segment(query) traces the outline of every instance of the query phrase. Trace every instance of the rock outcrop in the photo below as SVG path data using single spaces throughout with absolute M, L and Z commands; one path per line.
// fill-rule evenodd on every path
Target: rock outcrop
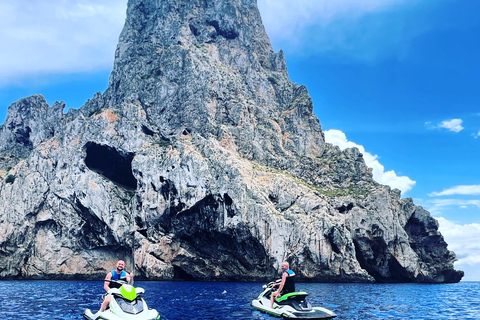
M 464 273 L 453 269 L 454 253 L 449 251 L 434 219 L 409 199 L 401 199 L 399 191 L 376 183 L 357 148 L 342 151 L 325 142 L 319 121 L 313 113 L 313 104 L 306 88 L 289 81 L 283 52 L 273 52 L 254 0 L 163 0 L 129 0 L 126 21 L 115 55 L 115 62 L 107 91 L 97 94 L 81 108 L 63 113 L 65 104 L 56 102 L 51 108 L 42 96 L 30 96 L 11 105 L 0 131 L 0 278 L 102 278 L 117 258 L 134 259 L 138 277 L 153 279 L 263 280 L 276 276 L 281 261 L 290 260 L 297 274 L 306 281 L 385 282 L 458 282 Z

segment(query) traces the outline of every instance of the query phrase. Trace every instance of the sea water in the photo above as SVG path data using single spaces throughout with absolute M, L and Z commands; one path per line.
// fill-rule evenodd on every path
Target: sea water
M 308 299 L 313 306 L 323 306 L 333 311 L 338 315 L 337 319 L 480 319 L 480 282 L 461 282 L 457 284 L 357 284 L 297 283 L 297 289 L 306 291 L 310 294 Z M 263 283 L 224 282 L 156 282 L 136 281 L 135 286 L 145 288 L 144 297 L 149 307 L 157 309 L 164 320 L 237 319 L 253 320 L 262 319 L 275 319 L 250 307 L 250 303 L 262 290 Z M 87 308 L 97 311 L 100 306 L 101 296 L 104 292 L 102 281 L 0 281 L 0 319 L 82 319 L 82 313 Z

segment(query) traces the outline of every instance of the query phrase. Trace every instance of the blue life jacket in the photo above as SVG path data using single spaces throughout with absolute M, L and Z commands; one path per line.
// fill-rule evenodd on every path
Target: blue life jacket
M 127 274 L 123 269 L 120 275 L 117 273 L 115 269 L 111 271 L 112 276 L 111 279 L 112 280 L 122 280 L 126 281 L 127 280 L 126 278 Z M 109 286 L 111 288 L 119 288 L 122 286 L 116 283 L 111 282 Z

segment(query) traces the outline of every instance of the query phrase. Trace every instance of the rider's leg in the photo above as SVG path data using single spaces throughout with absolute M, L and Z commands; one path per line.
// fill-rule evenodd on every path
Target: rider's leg
M 102 303 L 100 310 L 100 312 L 102 312 L 106 310 L 111 300 L 112 295 L 111 294 L 107 294 L 103 302 Z
M 278 296 L 279 294 L 279 293 L 277 290 L 275 293 L 274 291 L 271 295 L 271 308 L 273 308 L 274 302 L 274 298 Z

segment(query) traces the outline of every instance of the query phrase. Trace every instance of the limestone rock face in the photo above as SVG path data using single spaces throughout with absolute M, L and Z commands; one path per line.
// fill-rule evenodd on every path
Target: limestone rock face
M 64 103 L 55 103 L 51 108 L 41 96 L 30 96 L 11 105 L 5 122 L 0 129 L 0 278 L 102 278 L 119 257 L 135 265 L 137 276 L 150 279 L 265 280 L 277 276 L 280 263 L 287 259 L 301 279 L 311 281 L 458 282 L 464 273 L 453 269 L 454 253 L 449 251 L 434 219 L 409 199 L 401 199 L 399 191 L 376 183 L 357 149 L 341 150 L 326 143 L 307 89 L 290 82 L 282 52 L 275 53 L 271 47 L 254 0 L 162 0 L 129 0 L 125 26 L 120 36 L 108 89 L 103 93 L 98 93 L 81 108 L 63 113 Z

